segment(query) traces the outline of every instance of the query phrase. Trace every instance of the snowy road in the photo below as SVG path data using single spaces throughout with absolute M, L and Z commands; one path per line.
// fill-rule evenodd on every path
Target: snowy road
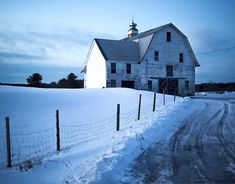
M 139 156 L 130 166 L 126 175 L 127 178 L 131 178 L 138 183 L 160 183 L 164 182 L 183 183 L 235 183 L 235 103 L 235 99 L 231 98 L 223 99 L 202 97 L 204 98 L 193 99 L 194 103 L 198 103 L 198 109 L 187 116 L 189 118 L 182 118 L 182 123 L 179 129 L 172 135 L 159 142 L 157 142 Z M 186 117 L 184 114 L 182 117 Z

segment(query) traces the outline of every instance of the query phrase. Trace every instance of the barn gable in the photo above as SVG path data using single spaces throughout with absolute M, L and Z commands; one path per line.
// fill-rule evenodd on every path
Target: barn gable
M 200 66 L 200 65 L 197 60 L 190 44 L 187 37 L 173 24 L 171 23 L 164 25 L 147 31 L 140 33 L 139 34 L 129 38 L 130 37 L 121 40 L 126 41 L 135 41 L 140 43 L 140 51 L 139 49 L 140 57 L 140 61 L 141 63 L 147 51 L 149 46 L 151 43 L 153 36 L 159 32 L 163 29 L 167 27 L 171 27 L 172 28 L 179 34 L 184 38 L 189 48 L 191 55 L 192 58 L 194 62 L 195 66 L 196 67 Z

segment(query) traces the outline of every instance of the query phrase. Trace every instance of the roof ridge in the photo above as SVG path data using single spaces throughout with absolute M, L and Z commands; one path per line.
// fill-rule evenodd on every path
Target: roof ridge
M 161 26 L 150 29 L 140 33 L 132 37 L 129 38 L 127 37 L 120 40 L 126 41 L 131 40 L 129 41 L 134 40 L 140 38 L 142 38 L 142 35 L 148 36 L 149 34 L 145 35 L 146 33 L 150 32 L 150 34 L 152 34 L 167 26 L 171 25 L 175 25 L 171 23 L 167 23 L 169 24 L 165 24 Z
M 118 42 L 127 41 L 135 43 L 137 42 L 133 42 L 132 40 L 121 40 L 123 39 L 119 40 L 108 39 L 98 38 L 94 38 L 95 41 L 114 41 Z
M 93 40 L 95 41 L 105 60 L 120 61 L 126 61 L 137 62 L 139 61 L 138 54 L 138 43 L 133 41 L 126 41 L 124 42 L 120 40 L 99 39 L 98 39 L 97 38 Z

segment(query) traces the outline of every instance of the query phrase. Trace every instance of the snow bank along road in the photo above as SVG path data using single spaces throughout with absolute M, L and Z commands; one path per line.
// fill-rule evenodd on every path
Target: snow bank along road
M 235 102 L 235 98 L 216 98 L 204 97 L 202 98 L 196 98 L 192 99 L 192 103 L 197 104 L 197 109 L 187 116 L 182 115 L 182 124 L 174 134 L 168 138 L 159 142 L 157 142 L 150 148 L 140 155 L 130 166 L 126 175 L 126 182 L 137 181 L 147 183 L 160 183 L 164 182 L 183 183 L 235 183 Z M 186 115 L 189 112 L 185 111 Z

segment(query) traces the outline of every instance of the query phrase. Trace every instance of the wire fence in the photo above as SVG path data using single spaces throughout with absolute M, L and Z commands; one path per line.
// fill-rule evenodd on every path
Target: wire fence
M 6 165 L 6 157 L 7 159 L 6 152 L 6 137 L 3 135 L 1 135 L 0 138 L 0 165 L 3 166 L 1 165 Z
M 50 128 L 41 132 L 37 132 L 30 134 L 16 134 L 11 136 L 11 149 L 12 163 L 16 165 L 21 164 L 32 164 L 29 162 L 41 162 L 43 158 L 55 154 L 56 150 L 56 143 L 55 145 L 56 140 L 55 131 L 56 133 L 55 128 Z
M 60 129 L 61 135 L 61 146 L 63 147 L 70 146 L 74 144 L 85 144 L 90 141 L 96 139 L 97 139 L 106 135 L 112 134 L 115 130 L 116 126 L 115 128 L 116 117 L 112 117 L 101 121 L 98 121 L 80 125 L 63 125 L 59 126 L 62 128 Z
M 41 163 L 42 160 L 58 153 L 58 147 L 57 130 L 56 126 L 40 132 L 36 132 L 29 134 L 14 134 L 10 135 L 10 157 L 12 165 L 20 168 L 21 169 L 26 169 L 31 168 L 33 164 L 37 163 Z M 116 116 L 114 112 L 114 115 L 109 118 L 99 121 L 84 123 L 66 125 L 64 124 L 59 125 L 59 136 L 61 150 L 65 150 L 75 146 L 81 145 L 85 145 L 92 141 L 92 142 L 100 140 L 105 138 L 110 135 L 113 135 L 116 131 L 117 114 Z M 134 124 L 138 119 L 138 113 L 140 113 L 140 118 L 147 116 L 153 112 L 153 104 L 148 104 L 140 108 L 136 108 L 126 113 L 120 113 L 120 129 L 126 129 Z M 11 166 L 7 164 L 9 160 L 8 156 L 7 143 L 7 135 L 0 135 L 0 167 Z

